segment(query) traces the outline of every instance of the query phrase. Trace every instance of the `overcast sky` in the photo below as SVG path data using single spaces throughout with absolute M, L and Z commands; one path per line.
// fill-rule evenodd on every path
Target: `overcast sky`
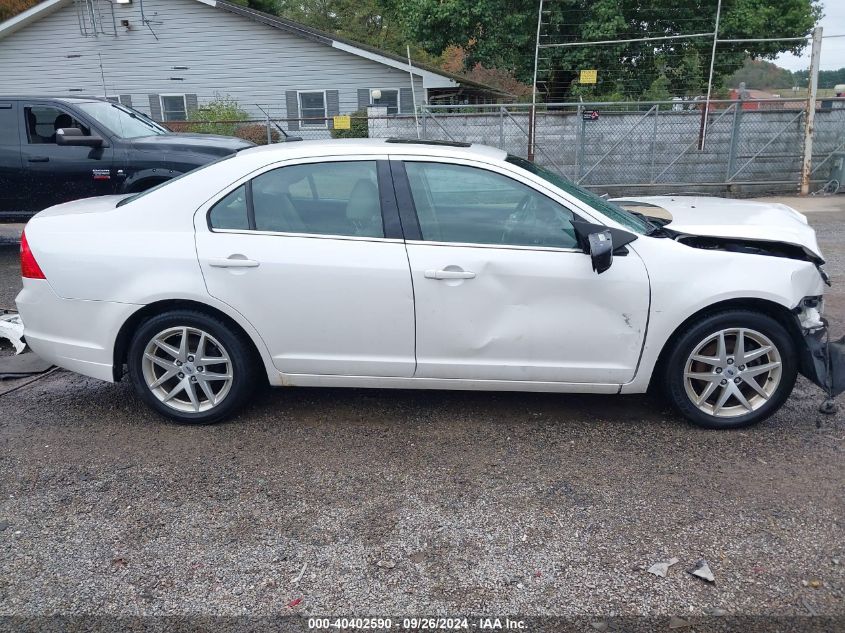
M 845 2 L 841 0 L 826 0 L 823 4 L 823 17 L 820 24 L 823 28 L 823 36 L 845 34 Z M 821 70 L 834 70 L 845 67 L 845 37 L 839 38 L 823 39 L 820 65 Z M 775 61 L 778 65 L 793 71 L 798 70 L 805 70 L 809 67 L 810 48 L 809 43 L 801 57 L 788 54 L 780 55 Z

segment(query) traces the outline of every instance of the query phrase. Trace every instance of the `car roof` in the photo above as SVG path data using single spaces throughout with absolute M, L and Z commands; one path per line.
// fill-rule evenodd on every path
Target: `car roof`
M 369 154 L 411 154 L 425 156 L 447 156 L 455 158 L 504 160 L 508 154 L 504 151 L 487 145 L 413 139 L 377 139 L 361 138 L 359 139 L 335 139 L 300 141 L 265 145 L 241 150 L 238 154 L 254 156 L 272 154 L 274 159 L 283 160 L 287 159 L 314 156 Z

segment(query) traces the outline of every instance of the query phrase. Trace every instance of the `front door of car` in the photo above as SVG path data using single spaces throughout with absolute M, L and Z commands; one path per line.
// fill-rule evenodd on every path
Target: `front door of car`
M 24 136 L 21 140 L 21 153 L 24 172 L 23 187 L 26 194 L 27 206 L 26 211 L 36 212 L 55 204 L 83 198 L 114 193 L 117 185 L 113 168 L 113 148 L 106 143 L 104 147 L 60 146 L 56 144 L 56 130 L 60 128 L 79 127 L 86 136 L 92 133 L 92 129 L 69 112 L 55 105 L 23 102 L 20 114 L 23 118 Z
M 568 208 L 520 180 L 518 175 L 488 167 L 408 159 L 404 164 L 393 163 L 399 191 L 410 191 L 421 233 L 407 242 L 416 302 L 417 377 L 616 385 L 632 380 L 643 344 L 649 308 L 649 282 L 643 262 L 632 250 L 615 258 L 610 269 L 599 276 L 592 270 L 590 257 L 579 248 L 571 223 L 576 216 Z M 399 205 L 412 204 L 400 195 Z
M 367 159 L 301 163 L 273 168 L 237 186 L 224 197 L 199 211 L 195 220 L 198 256 L 209 293 L 238 311 L 255 327 L 268 347 L 277 370 L 289 374 L 412 377 L 414 370 L 414 304 L 409 268 L 398 219 L 387 160 Z

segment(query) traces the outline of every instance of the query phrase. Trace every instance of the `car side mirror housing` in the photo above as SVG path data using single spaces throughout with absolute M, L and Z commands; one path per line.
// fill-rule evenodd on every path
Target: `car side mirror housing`
M 591 257 L 593 270 L 599 274 L 605 272 L 612 264 L 614 252 L 619 256 L 627 255 L 628 250 L 625 246 L 639 238 L 636 234 L 626 231 L 597 224 L 585 222 L 581 220 L 573 220 L 572 225 L 577 237 L 579 244 L 583 251 Z
M 85 135 L 80 128 L 59 128 L 56 132 L 56 144 L 60 146 L 82 146 L 95 148 L 102 147 L 104 143 L 103 139 L 96 135 Z
M 613 251 L 614 249 L 612 236 L 609 230 L 592 233 L 588 235 L 589 252 L 592 264 L 592 269 L 598 274 L 603 273 L 611 267 L 613 260 Z

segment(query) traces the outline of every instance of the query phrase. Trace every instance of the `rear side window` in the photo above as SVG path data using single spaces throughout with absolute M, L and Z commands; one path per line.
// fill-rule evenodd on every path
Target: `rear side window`
M 572 223 L 575 216 L 570 210 L 530 187 L 503 175 L 479 168 L 444 163 L 406 162 L 406 169 L 423 239 L 427 241 L 568 248 L 577 248 L 578 244 Z
M 249 229 L 248 210 L 246 195 L 246 185 L 242 185 L 214 205 L 210 212 L 210 223 L 213 228 L 221 229 L 244 230 Z
M 250 214 L 247 204 L 251 203 L 255 230 L 273 232 L 384 238 L 384 233 L 377 174 L 376 161 L 341 161 L 334 162 L 305 164 L 278 168 L 261 174 L 248 183 L 249 191 L 236 195 L 243 187 L 229 194 L 212 208 L 209 217 L 211 227 L 220 229 L 245 228 Z

